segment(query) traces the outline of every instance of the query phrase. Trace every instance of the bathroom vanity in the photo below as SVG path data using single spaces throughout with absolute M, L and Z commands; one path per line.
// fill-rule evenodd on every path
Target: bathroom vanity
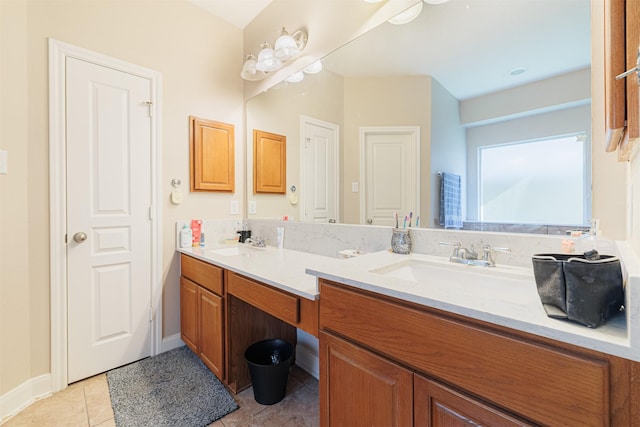
M 595 330 L 573 323 L 547 318 L 539 301 L 531 268 L 501 265 L 491 268 L 448 263 L 447 258 L 420 254 L 400 255 L 382 251 L 344 260 L 270 247 L 262 250 L 240 246 L 210 250 L 199 248 L 181 249 L 183 281 L 188 285 L 189 265 L 196 262 L 213 267 L 212 275 L 221 280 L 221 287 L 212 292 L 221 299 L 222 315 L 221 327 L 200 315 L 200 338 L 218 334 L 221 339 L 222 370 L 214 371 L 235 393 L 251 384 L 243 357 L 244 349 L 254 341 L 277 336 L 295 343 L 297 327 L 319 338 L 321 425 L 448 426 L 472 422 L 481 425 L 543 425 L 624 426 L 640 424 L 640 388 L 637 383 L 640 372 L 637 332 L 629 322 L 638 308 L 627 299 L 627 310 Z M 199 309 L 187 298 L 180 308 L 190 313 L 206 311 L 207 299 L 198 299 Z M 183 323 L 182 332 L 186 342 L 193 330 Z M 634 295 L 638 284 L 634 281 L 626 296 Z M 216 333 L 205 332 L 213 326 Z

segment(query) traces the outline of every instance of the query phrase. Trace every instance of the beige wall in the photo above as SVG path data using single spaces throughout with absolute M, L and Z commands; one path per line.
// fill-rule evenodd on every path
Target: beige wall
M 242 62 L 242 31 L 184 1 L 5 1 L 0 1 L 2 78 L 0 149 L 9 150 L 9 175 L 0 175 L 0 187 L 2 191 L 0 256 L 0 396 L 30 378 L 50 372 L 49 292 L 48 109 L 48 82 L 47 41 L 49 37 L 162 72 L 163 119 L 162 170 L 163 250 L 164 337 L 179 333 L 178 267 L 174 239 L 174 223 L 179 219 L 228 217 L 230 198 L 242 200 L 244 183 L 243 106 L 243 87 L 238 75 Z M 193 115 L 233 124 L 236 128 L 236 194 L 190 194 L 188 168 L 188 115 Z M 178 207 L 169 203 L 170 183 L 171 178 L 181 178 L 184 200 Z
M 307 75 L 302 82 L 289 84 L 285 87 L 270 90 L 247 101 L 247 113 L 246 117 L 247 127 L 247 199 L 256 202 L 257 211 L 255 215 L 248 215 L 248 219 L 257 218 L 280 219 L 284 214 L 297 221 L 301 219 L 302 199 L 305 193 L 300 174 L 301 152 L 300 119 L 302 115 L 339 125 L 342 131 L 343 111 L 343 83 L 341 77 L 329 72 L 324 72 L 313 75 Z M 286 153 L 287 167 L 286 194 L 253 194 L 253 147 L 252 134 L 255 129 L 286 136 Z M 291 184 L 296 186 L 299 200 L 297 205 L 290 205 L 289 200 Z
M 360 207 L 359 203 L 360 193 L 351 193 L 351 182 L 360 182 L 359 128 L 363 126 L 419 126 L 421 130 L 420 136 L 421 152 L 421 175 L 420 184 L 429 188 L 430 150 L 431 90 L 431 78 L 426 75 L 416 77 L 391 77 L 345 78 L 344 89 L 344 105 L 345 117 L 344 121 L 343 162 L 343 219 L 345 223 L 360 223 Z M 430 204 L 425 192 L 421 190 L 421 201 L 420 213 L 425 219 L 430 217 Z

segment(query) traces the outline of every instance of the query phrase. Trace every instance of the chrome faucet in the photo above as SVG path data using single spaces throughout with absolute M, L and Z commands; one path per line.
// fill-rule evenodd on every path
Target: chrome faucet
M 464 264 L 491 267 L 495 267 L 495 262 L 492 255 L 492 251 L 505 252 L 510 252 L 510 248 L 493 248 L 489 245 L 482 245 L 482 256 L 479 260 L 478 254 L 474 249 L 473 243 L 468 249 L 462 246 L 460 242 L 449 243 L 445 242 L 439 242 L 439 245 L 454 246 L 453 252 L 449 259 L 452 262 Z
M 245 244 L 257 247 L 266 247 L 266 239 L 259 237 L 250 237 L 245 240 Z

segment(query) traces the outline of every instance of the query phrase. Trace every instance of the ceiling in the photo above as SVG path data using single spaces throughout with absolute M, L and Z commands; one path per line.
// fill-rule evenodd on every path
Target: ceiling
M 241 29 L 243 29 L 266 7 L 270 4 L 272 0 L 188 0 L 209 12 Z
M 410 23 L 401 26 L 385 23 L 330 55 L 325 62 L 325 68 L 345 76 L 431 75 L 459 100 L 464 99 L 551 77 L 591 66 L 590 0 L 451 0 L 445 4 L 433 5 L 425 4 L 421 15 Z M 512 71 L 523 67 L 525 73 L 510 75 Z

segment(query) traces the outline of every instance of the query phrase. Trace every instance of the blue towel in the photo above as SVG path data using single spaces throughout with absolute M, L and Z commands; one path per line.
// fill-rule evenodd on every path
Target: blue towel
M 463 224 L 461 212 L 461 178 L 459 175 L 443 172 L 442 176 L 440 194 L 440 224 L 446 228 L 462 228 Z

